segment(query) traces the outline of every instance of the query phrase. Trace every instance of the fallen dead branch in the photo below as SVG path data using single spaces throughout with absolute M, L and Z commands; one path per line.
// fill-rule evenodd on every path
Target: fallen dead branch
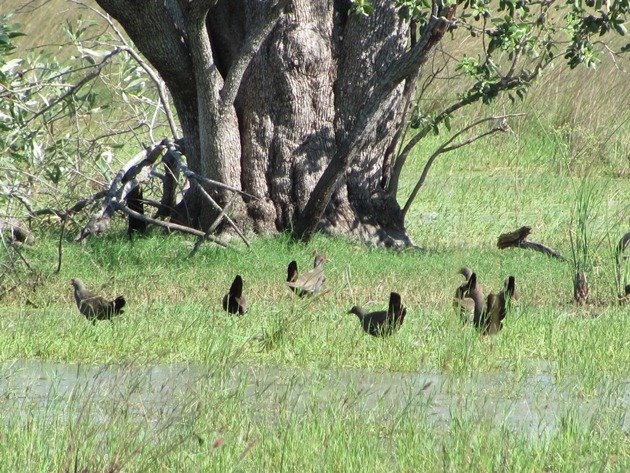
M 523 226 L 517 230 L 499 235 L 497 246 L 499 249 L 503 249 L 511 247 L 521 248 L 534 250 L 565 262 L 569 261 L 557 251 L 541 243 L 528 240 L 527 238 L 531 232 L 531 227 L 527 226 Z
M 230 203 L 223 209 L 212 197 L 206 188 L 219 188 L 252 199 L 256 197 L 231 186 L 204 177 L 190 170 L 187 166 L 178 141 L 174 142 L 166 139 L 141 151 L 121 167 L 107 188 L 96 193 L 90 197 L 79 200 L 72 206 L 65 210 L 49 208 L 30 212 L 32 217 L 47 215 L 55 215 L 64 223 L 76 213 L 88 207 L 97 209 L 76 237 L 74 241 L 83 242 L 91 236 L 100 235 L 109 230 L 114 213 L 119 212 L 131 218 L 172 231 L 198 236 L 194 252 L 198 249 L 202 242 L 208 240 L 228 249 L 233 247 L 212 234 L 222 222 L 227 223 L 248 247 L 249 242 L 240 229 L 227 213 Z M 208 230 L 204 232 L 195 228 L 159 219 L 168 217 L 175 204 L 179 176 L 183 176 L 189 187 L 194 186 L 218 213 L 218 217 Z M 127 196 L 139 186 L 146 184 L 153 179 L 161 180 L 162 196 L 160 202 L 148 199 L 143 202 L 158 208 L 154 218 L 144 215 L 130 208 L 127 204 Z M 163 172 L 159 169 L 160 165 L 164 168 Z

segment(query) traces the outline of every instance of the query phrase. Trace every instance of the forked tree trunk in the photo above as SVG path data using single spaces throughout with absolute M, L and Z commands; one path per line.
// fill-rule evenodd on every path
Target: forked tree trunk
M 265 233 L 287 230 L 299 224 L 304 207 L 320 177 L 352 128 L 367 99 L 395 59 L 408 49 L 408 24 L 401 19 L 389 0 L 374 1 L 376 8 L 370 16 L 349 16 L 350 1 L 335 0 L 292 0 L 249 64 L 233 104 L 218 123 L 216 114 L 208 113 L 223 81 L 238 60 L 248 36 L 260 23 L 266 4 L 257 0 L 221 0 L 207 13 L 206 26 L 211 50 L 205 70 L 221 76 L 201 77 L 199 40 L 191 37 L 195 25 L 183 20 L 179 2 L 134 2 L 130 0 L 97 0 L 99 4 L 122 24 L 136 45 L 163 77 L 172 96 L 182 128 L 188 165 L 193 171 L 239 188 L 260 198 L 237 205 L 235 219 L 243 226 Z M 350 167 L 338 182 L 320 222 L 320 228 L 329 233 L 355 235 L 374 243 L 397 246 L 411 244 L 405 232 L 403 216 L 395 197 L 385 193 L 381 186 L 384 157 L 401 123 L 403 82 L 391 89 L 382 105 L 387 111 L 374 124 L 374 130 L 358 149 Z M 179 207 L 180 218 L 202 227 L 213 218 L 204 201 L 192 191 Z M 227 195 L 217 197 L 224 205 Z

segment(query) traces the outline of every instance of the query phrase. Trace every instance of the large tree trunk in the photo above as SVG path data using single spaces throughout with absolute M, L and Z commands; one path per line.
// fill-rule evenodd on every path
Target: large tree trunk
M 249 214 L 259 231 L 288 229 L 297 219 L 316 183 L 365 102 L 371 79 L 405 49 L 405 30 L 393 9 L 379 9 L 369 17 L 347 18 L 348 2 L 316 2 L 301 0 L 292 3 L 292 11 L 283 17 L 271 36 L 250 66 L 237 101 L 237 112 L 241 126 L 243 190 L 263 197 L 249 206 Z M 379 184 L 384 153 L 400 121 L 397 112 L 400 93 L 397 89 L 391 98 L 390 114 L 377 126 L 377 131 L 359 152 L 356 160 L 338 187 L 321 222 L 321 228 L 331 233 L 356 234 L 375 241 L 392 243 L 390 234 L 404 240 L 403 220 L 397 202 L 384 197 Z
M 208 13 L 206 21 L 208 49 L 204 50 L 204 37 L 195 36 L 195 25 L 176 1 L 135 3 L 125 0 L 96 0 L 121 23 L 137 46 L 164 78 L 171 93 L 184 135 L 185 151 L 190 169 L 207 177 L 227 183 L 260 198 L 243 204 L 236 220 L 258 232 L 276 232 L 292 228 L 299 223 L 306 204 L 326 167 L 335 185 L 318 227 L 329 233 L 355 235 L 374 243 L 397 246 L 411 243 L 405 233 L 403 215 L 394 196 L 386 195 L 381 186 L 383 159 L 401 122 L 402 83 L 398 82 L 388 89 L 375 120 L 369 123 L 369 131 L 348 160 L 330 166 L 332 158 L 347 149 L 347 139 L 377 82 L 408 47 L 408 24 L 400 20 L 392 2 L 385 0 L 374 1 L 376 8 L 371 16 L 348 16 L 350 1 L 292 0 L 249 64 L 234 100 L 220 113 L 213 109 L 224 80 L 238 61 L 249 34 L 258 26 L 266 5 L 258 0 L 220 0 Z M 204 210 L 205 202 L 193 190 L 180 207 L 183 219 L 202 227 L 210 221 L 212 212 Z M 160 42 L 153 36 L 147 41 L 146 31 L 160 31 Z M 227 196 L 216 196 L 225 203 Z

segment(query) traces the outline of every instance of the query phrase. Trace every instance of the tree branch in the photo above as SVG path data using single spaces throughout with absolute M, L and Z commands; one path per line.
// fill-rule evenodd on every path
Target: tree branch
M 104 20 L 115 33 L 123 45 L 121 49 L 128 53 L 142 68 L 147 74 L 156 86 L 158 93 L 174 139 L 180 138 L 174 118 L 170 108 L 165 88 L 165 83 L 153 69 L 128 43 L 125 37 L 117 28 L 109 15 L 104 14 L 97 9 L 78 0 L 71 0 L 72 2 L 90 10 Z
M 147 217 L 136 217 L 142 215 L 130 209 L 123 203 L 131 191 L 140 184 L 158 175 L 154 171 L 154 167 L 160 163 L 164 164 L 168 172 L 172 173 L 174 168 L 185 176 L 191 185 L 198 185 L 202 193 L 219 212 L 224 213 L 224 211 L 206 191 L 201 184 L 230 191 L 255 199 L 256 197 L 232 187 L 203 177 L 189 170 L 183 162 L 182 156 L 176 144 L 166 139 L 161 142 L 146 149 L 131 158 L 117 173 L 107 190 L 92 197 L 89 201 L 94 201 L 97 195 L 104 199 L 100 211 L 93 216 L 75 239 L 77 241 L 83 241 L 91 235 L 103 233 L 108 229 L 113 215 L 117 209 L 144 222 L 155 224 L 161 222 L 160 226 L 214 240 L 204 236 L 203 232 L 180 225 L 174 224 L 164 225 L 162 221 Z M 241 231 L 229 217 L 224 217 L 249 247 L 249 243 Z M 67 211 L 63 214 L 56 213 L 63 218 L 71 213 Z M 163 150 L 169 151 L 163 157 Z M 187 232 L 181 228 L 188 228 Z M 82 206 L 88 205 L 82 202 Z
M 429 171 L 435 159 L 441 154 L 449 152 L 472 143 L 477 140 L 500 131 L 507 131 L 508 129 L 505 120 L 510 117 L 514 117 L 523 116 L 523 113 L 488 117 L 476 121 L 457 132 L 450 138 L 437 148 L 437 150 L 429 157 L 417 182 L 412 192 L 406 202 L 402 210 L 403 216 L 406 216 L 408 211 L 425 181 Z M 500 120 L 500 124 L 478 135 L 469 138 L 459 143 L 449 146 L 452 142 L 464 133 L 481 124 L 490 121 L 495 121 Z
M 169 89 L 176 87 L 183 89 L 190 83 L 190 72 L 192 64 L 187 44 L 182 38 L 186 36 L 182 22 L 177 0 L 165 0 L 161 2 L 130 0 L 96 0 L 97 4 L 105 11 L 120 23 L 133 42 L 135 46 L 156 70 L 168 85 Z M 155 41 L 155 34 L 159 34 L 159 40 Z M 195 90 L 189 90 L 194 97 Z
M 260 21 L 257 29 L 248 36 L 227 74 L 224 85 L 220 93 L 221 97 L 221 107 L 228 107 L 233 105 L 245 72 L 251 61 L 259 49 L 261 44 L 267 37 L 275 26 L 278 19 L 283 10 L 289 2 L 288 0 L 278 0 L 273 4 L 273 0 L 269 0 L 267 8 Z
M 68 97 L 73 95 L 86 84 L 100 75 L 103 68 L 109 61 L 112 57 L 118 54 L 122 51 L 120 48 L 116 48 L 105 56 L 101 62 L 95 65 L 94 69 L 79 81 L 78 83 L 71 87 L 63 94 L 51 102 L 45 107 L 37 112 L 25 122 L 25 126 L 32 122 L 40 116 L 57 105 Z
M 208 11 L 217 4 L 218 0 L 179 0 L 180 7 L 186 18 L 186 22 L 191 22 L 196 24 L 200 27 L 204 25 Z
M 258 197 L 234 187 L 202 176 L 192 171 L 184 164 L 184 160 L 182 158 L 182 154 L 178 151 L 173 143 L 168 143 L 169 151 L 175 156 L 174 163 L 179 171 L 189 180 L 196 180 L 209 186 L 218 188 L 234 192 L 251 199 L 258 200 Z
M 403 167 L 410 153 L 417 144 L 432 130 L 434 126 L 441 124 L 444 120 L 455 112 L 467 106 L 476 102 L 483 97 L 483 93 L 478 91 L 464 97 L 438 114 L 431 123 L 419 131 L 405 146 L 396 159 L 387 191 L 391 195 L 397 195 L 399 182 Z M 510 90 L 524 83 L 533 80 L 538 74 L 541 68 L 537 67 L 532 73 L 521 77 L 506 78 L 493 84 L 494 92 Z
M 225 209 L 220 206 L 209 194 L 197 180 L 194 181 L 201 193 L 210 203 L 214 208 L 220 212 L 219 216 L 220 215 L 224 215 L 225 220 L 226 220 L 239 236 L 243 240 L 247 247 L 251 247 L 249 242 L 238 227 L 231 218 L 227 215 L 225 215 Z
M 414 48 L 404 54 L 389 67 L 386 73 L 379 78 L 375 78 L 376 83 L 373 92 L 362 111 L 358 116 L 351 130 L 345 137 L 315 186 L 294 228 L 294 233 L 299 239 L 308 240 L 316 230 L 320 220 L 332 196 L 334 190 L 339 180 L 354 160 L 358 152 L 363 146 L 379 122 L 379 118 L 385 113 L 389 102 L 387 98 L 404 79 L 414 74 L 426 61 L 431 42 L 435 40 L 435 34 L 449 24 L 449 20 L 432 16 L 426 26 L 420 39 Z
M 119 202 L 115 202 L 114 205 L 116 209 L 122 211 L 122 212 L 139 220 L 171 230 L 189 234 L 210 240 L 223 247 L 234 249 L 233 247 L 219 239 L 210 235 L 206 236 L 204 232 L 185 226 L 152 218 L 134 211 L 130 209 L 125 205 Z
M 201 246 L 202 243 L 216 230 L 234 201 L 232 198 L 226 205 L 221 212 L 210 226 L 206 231 L 203 237 L 198 238 L 189 256 L 191 257 L 195 255 Z

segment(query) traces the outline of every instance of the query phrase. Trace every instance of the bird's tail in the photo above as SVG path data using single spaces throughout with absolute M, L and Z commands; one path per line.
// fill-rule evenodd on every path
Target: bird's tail
M 230 296 L 231 296 L 235 298 L 242 298 L 243 282 L 241 275 L 237 275 L 234 280 L 230 288 L 229 292 Z
M 513 297 L 515 293 L 515 280 L 514 276 L 509 276 L 507 281 L 506 284 L 506 293 L 511 297 Z
M 119 314 L 123 313 L 123 310 L 122 310 L 126 303 L 126 301 L 123 296 L 118 296 L 114 301 L 114 312 L 115 314 Z
M 294 260 L 289 263 L 287 271 L 287 282 L 294 282 L 297 280 L 298 276 L 298 269 L 297 262 Z

